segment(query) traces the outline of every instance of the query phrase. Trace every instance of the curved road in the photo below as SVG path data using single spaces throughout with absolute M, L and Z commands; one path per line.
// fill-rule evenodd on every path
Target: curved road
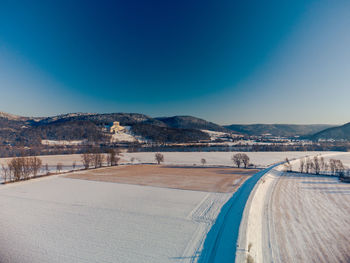
M 240 224 L 245 206 L 250 194 L 258 180 L 272 169 L 284 162 L 282 162 L 271 166 L 255 174 L 245 182 L 223 207 L 215 223 L 209 232 L 204 243 L 203 249 L 198 261 L 200 263 L 224 263 L 228 262 L 231 263 L 235 262 L 235 259 L 237 247 L 236 246 L 239 232 Z

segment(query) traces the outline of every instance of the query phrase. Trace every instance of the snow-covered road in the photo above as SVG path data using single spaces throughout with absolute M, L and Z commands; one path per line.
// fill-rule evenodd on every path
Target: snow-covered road
M 237 242 L 242 215 L 251 192 L 259 179 L 279 164 L 279 163 L 261 171 L 254 175 L 246 181 L 223 207 L 215 223 L 206 238 L 202 252 L 198 262 L 203 263 L 230 263 L 235 262 L 236 249 L 237 250 L 243 249 L 237 246 Z

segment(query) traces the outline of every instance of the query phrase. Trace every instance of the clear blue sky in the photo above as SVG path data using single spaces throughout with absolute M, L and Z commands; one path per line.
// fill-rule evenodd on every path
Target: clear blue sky
M 137 112 L 155 116 L 192 115 L 223 124 L 240 123 L 329 123 L 338 124 L 350 121 L 350 29 L 350 1 L 346 0 L 234 1 L 180 1 L 145 1 L 133 0 L 117 1 L 30 0 L 24 1 L 0 0 L 0 110 L 20 115 L 45 116 L 70 112 Z

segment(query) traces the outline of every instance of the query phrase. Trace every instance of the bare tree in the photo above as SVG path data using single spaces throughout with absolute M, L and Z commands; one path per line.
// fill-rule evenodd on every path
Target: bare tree
M 155 155 L 155 159 L 158 164 L 158 165 L 162 162 L 164 162 L 164 155 L 160 153 L 156 153 Z
M 233 163 L 239 168 L 240 168 L 242 161 L 242 157 L 240 153 L 236 154 L 234 154 L 231 159 L 232 159 Z
M 308 156 L 306 159 L 305 170 L 306 171 L 304 172 L 309 173 L 311 169 L 312 164 L 311 166 L 312 162 L 311 160 Z
M 249 156 L 246 154 L 242 154 L 241 156 L 244 167 L 245 168 L 247 168 L 249 164 L 250 160 Z
M 21 157 L 22 161 L 22 171 L 23 179 L 29 179 L 30 175 L 33 171 L 32 169 L 30 157 L 24 158 L 26 157 Z
M 42 166 L 42 160 L 39 158 L 35 156 L 29 158 L 29 164 L 31 168 L 30 169 L 32 172 L 34 177 L 36 177 Z
M 118 165 L 119 161 L 120 161 L 120 157 L 119 156 L 120 152 L 117 148 L 117 150 L 113 149 L 111 149 L 108 151 L 107 158 L 107 165 L 113 166 Z
M 49 173 L 49 166 L 46 162 L 45 167 L 45 172 L 47 176 Z
M 329 165 L 326 161 L 324 165 L 324 170 L 326 173 L 327 174 L 329 169 Z
M 89 153 L 83 153 L 81 156 L 83 165 L 85 169 L 88 169 L 89 168 L 92 161 L 91 154 Z
M 305 160 L 306 159 L 301 159 L 300 162 L 299 170 L 301 174 L 302 173 L 304 172 Z
M 292 170 L 292 166 L 288 158 L 286 158 L 285 161 L 284 165 L 286 173 L 287 172 L 291 172 Z
M 95 156 L 94 161 L 95 159 L 94 164 L 95 162 L 95 168 L 97 168 L 102 167 L 105 160 L 105 158 L 104 154 L 100 153 L 96 153 Z
M 326 169 L 325 168 L 325 162 L 324 157 L 321 156 L 320 159 L 320 172 L 324 173 Z
M 318 156 L 314 156 L 313 161 L 313 165 L 314 163 L 313 167 L 316 175 L 318 175 L 320 172 L 321 164 L 320 166 L 320 161 Z
M 21 180 L 23 173 L 23 158 L 18 157 L 14 157 L 16 158 L 11 159 L 8 164 L 9 169 L 11 174 L 12 175 L 14 180 L 17 181 Z
M 202 165 L 204 166 L 206 164 L 206 160 L 207 159 L 203 158 L 201 160 Z
M 2 174 L 4 182 L 5 184 L 9 178 L 9 167 L 6 165 L 2 164 Z
M 335 175 L 336 171 L 336 160 L 334 159 L 330 159 L 329 163 L 329 167 L 332 175 Z
M 315 165 L 313 161 L 311 159 L 310 168 L 310 173 L 313 171 L 315 171 Z
M 60 173 L 61 173 L 63 166 L 63 164 L 61 163 L 57 163 L 56 168 L 57 172 Z
M 345 168 L 342 162 L 340 161 L 342 160 L 336 160 L 336 171 L 339 177 L 340 175 L 340 177 L 344 176 L 345 170 Z

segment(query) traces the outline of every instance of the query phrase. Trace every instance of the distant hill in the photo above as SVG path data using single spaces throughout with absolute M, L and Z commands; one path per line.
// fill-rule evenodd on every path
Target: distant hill
M 270 134 L 273 136 L 290 137 L 299 136 L 303 136 L 307 135 L 314 134 L 323 130 L 335 126 L 329 125 L 322 125 L 324 124 L 316 125 L 302 125 L 280 124 L 254 124 L 246 125 L 235 124 L 231 125 L 223 126 L 235 133 L 245 134 L 251 136 L 259 136 L 265 134 Z
M 209 121 L 191 116 L 180 116 L 153 118 L 144 114 L 134 113 L 106 113 L 102 114 L 90 113 L 72 113 L 48 117 L 26 117 L 0 112 L 0 146 L 10 146 L 23 145 L 27 146 L 40 145 L 42 139 L 53 140 L 82 140 L 95 141 L 108 140 L 110 136 L 106 131 L 106 126 L 108 126 L 114 121 L 119 121 L 122 126 L 130 126 L 130 131 L 149 140 L 165 143 L 170 142 L 189 142 L 206 141 L 210 140 L 210 135 L 200 130 L 208 130 L 218 132 L 231 132 L 249 135 L 260 135 L 268 133 L 275 136 L 283 136 L 288 137 L 299 136 L 303 136 L 316 133 L 333 126 L 327 125 L 283 125 L 279 124 L 271 125 L 260 124 L 248 125 L 231 125 L 224 127 Z M 339 138 L 343 138 L 346 134 L 335 136 L 332 132 L 332 136 Z
M 199 130 L 193 129 L 184 129 L 168 127 L 162 127 L 150 124 L 135 124 L 132 128 L 132 132 L 137 135 L 141 136 L 148 140 L 151 140 L 155 142 L 164 143 L 187 143 L 192 142 L 209 141 L 211 137 L 206 133 Z
M 350 141 L 350 123 L 348 123 L 341 126 L 329 128 L 321 131 L 309 137 L 310 139 L 315 140 L 323 139 L 326 140 L 332 139 L 337 140 L 346 140 Z
M 105 127 L 118 120 L 122 126 L 131 126 L 131 131 L 140 136 L 152 141 L 165 143 L 172 142 L 193 142 L 210 140 L 209 135 L 199 130 L 200 129 L 216 128 L 220 130 L 225 129 L 217 125 L 199 119 L 198 128 L 186 128 L 186 125 L 179 125 L 179 127 L 173 127 L 162 121 L 143 114 L 133 113 L 107 113 L 103 114 L 87 113 L 73 113 L 41 118 L 34 118 L 18 116 L 5 113 L 0 113 L 0 145 L 22 145 L 27 146 L 40 145 L 42 139 L 55 140 L 82 140 L 95 141 L 108 140 L 109 134 L 105 132 Z M 190 117 L 194 124 L 197 118 Z M 191 126 L 189 120 L 187 126 Z
M 228 130 L 222 126 L 219 125 L 202 119 L 190 116 L 175 116 L 171 117 L 160 117 L 156 118 L 157 120 L 162 122 L 165 123 L 168 127 L 175 128 L 188 129 L 207 130 L 224 132 L 228 132 L 230 130 Z
M 12 121 L 12 120 L 19 121 L 24 121 L 29 119 L 29 117 L 25 117 L 17 115 L 11 114 L 5 112 L 1 112 L 0 110 L 0 118 L 6 119 Z
M 36 125 L 42 125 L 52 123 L 72 121 L 90 121 L 98 125 L 103 125 L 111 123 L 114 121 L 119 121 L 122 126 L 131 126 L 138 123 L 143 123 L 152 124 L 160 126 L 166 126 L 165 124 L 155 119 L 143 114 L 133 113 L 106 113 L 102 114 L 84 113 L 71 113 L 69 114 L 61 115 L 50 117 L 45 118 L 36 123 Z

